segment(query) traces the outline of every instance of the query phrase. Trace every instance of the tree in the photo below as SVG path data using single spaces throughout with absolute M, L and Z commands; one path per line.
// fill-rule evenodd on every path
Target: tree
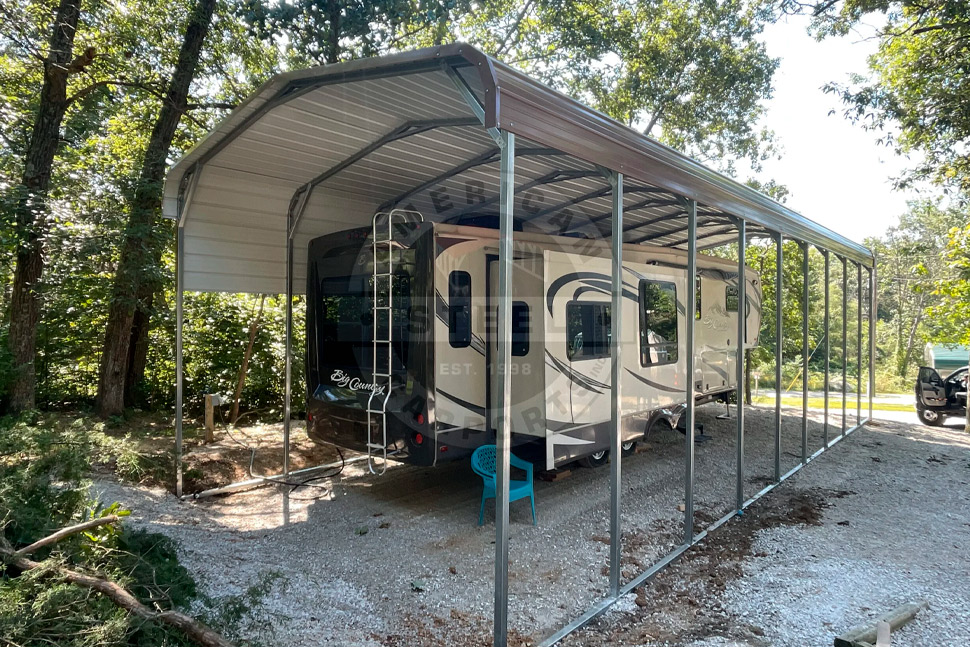
M 970 224 L 950 229 L 945 259 L 950 275 L 938 281 L 933 293 L 938 299 L 937 303 L 929 307 L 927 312 L 934 322 L 936 336 L 941 341 L 970 346 L 970 272 Z M 970 407 L 968 407 L 965 429 L 970 434 Z
M 899 224 L 889 229 L 882 238 L 868 240 L 867 244 L 876 254 L 879 284 L 878 301 L 881 305 L 881 318 L 889 326 L 880 345 L 892 358 L 891 366 L 894 373 L 904 381 L 911 377 L 910 371 L 914 361 L 920 357 L 922 347 L 929 338 L 924 316 L 937 282 L 948 273 L 944 257 L 950 229 L 967 218 L 959 209 L 942 207 L 937 201 L 924 200 L 911 202 L 907 212 L 900 216 Z
M 243 0 L 239 12 L 257 37 L 275 42 L 285 42 L 297 66 L 331 64 L 356 58 L 376 55 L 411 45 L 432 30 L 442 38 L 442 30 L 456 12 L 470 10 L 470 3 L 466 0 L 301 0 L 292 2 L 253 0 Z
M 50 29 L 47 53 L 42 56 L 43 80 L 30 138 L 24 158 L 20 184 L 15 188 L 16 200 L 14 221 L 17 243 L 14 277 L 11 296 L 9 337 L 8 342 L 13 364 L 13 376 L 8 407 L 15 412 L 33 408 L 35 404 L 36 369 L 34 364 L 36 352 L 36 331 L 40 314 L 40 301 L 36 287 L 43 273 L 43 239 L 47 226 L 47 196 L 62 123 L 72 99 L 68 95 L 68 80 L 71 75 L 77 75 L 94 60 L 95 52 L 91 47 L 74 57 L 74 44 L 81 8 L 81 0 L 61 0 Z
M 772 16 L 770 3 L 758 0 L 629 2 L 622 0 L 535 0 L 522 3 L 486 1 L 475 11 L 457 19 L 452 31 L 485 51 L 665 143 L 731 173 L 736 159 L 744 159 L 755 166 L 772 152 L 772 133 L 757 126 L 764 109 L 761 101 L 772 96 L 772 77 L 779 61 L 768 56 L 758 36 Z
M 904 155 L 917 153 L 923 157 L 899 183 L 902 187 L 920 180 L 929 180 L 951 190 L 970 191 L 970 159 L 965 152 L 970 133 L 970 113 L 966 109 L 966 98 L 970 93 L 970 76 L 966 72 L 970 59 L 970 5 L 961 0 L 907 0 L 897 3 L 886 0 L 847 0 L 843 2 L 821 0 L 811 6 L 819 36 L 831 33 L 845 34 L 867 15 L 877 13 L 885 15 L 886 23 L 879 33 L 879 50 L 869 60 L 869 77 L 855 76 L 848 85 L 832 84 L 826 88 L 841 97 L 847 106 L 845 115 L 868 129 L 882 132 L 883 141 Z M 802 10 L 807 5 L 788 3 Z
M 10 352 L 9 404 L 12 411 L 32 407 L 36 403 L 37 336 L 44 327 L 43 299 L 51 285 L 46 276 L 50 254 L 66 253 L 49 242 L 63 224 L 77 226 L 76 217 L 86 220 L 86 210 L 113 192 L 111 171 L 125 175 L 124 141 L 104 142 L 110 149 L 89 147 L 103 132 L 117 127 L 113 119 L 130 107 L 127 91 L 157 93 L 156 61 L 161 60 L 173 4 L 132 0 L 121 10 L 115 3 L 95 3 L 62 2 L 56 14 L 47 3 L 39 0 L 15 0 L 0 6 L 0 72 L 5 83 L 12 80 L 17 90 L 3 98 L 4 121 L 0 131 L 10 148 L 2 148 L 3 216 L 13 237 L 4 239 L 4 252 L 15 267 L 9 306 L 9 329 L 6 345 Z M 8 180 L 14 154 L 21 160 L 22 175 L 17 181 Z M 138 140 L 136 122 L 126 124 Z M 88 258 L 74 258 L 75 263 L 84 264 Z M 158 34 L 146 40 L 145 33 Z
M 162 190 L 168 155 L 180 120 L 188 108 L 189 89 L 197 69 L 201 50 L 207 35 L 217 0 L 199 0 L 189 19 L 175 67 L 144 155 L 140 176 L 130 200 L 130 213 L 115 281 L 101 362 L 96 407 L 98 414 L 104 417 L 120 414 L 124 408 L 126 380 L 131 359 L 132 332 L 139 294 L 150 299 L 154 291 L 149 289 L 147 296 L 142 293 L 142 285 L 156 283 L 146 279 L 145 273 L 158 265 L 164 242 L 159 236 L 156 215 L 160 210 Z

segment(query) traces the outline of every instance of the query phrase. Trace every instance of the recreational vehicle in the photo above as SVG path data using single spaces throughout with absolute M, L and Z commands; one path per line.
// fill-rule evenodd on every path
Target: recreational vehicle
M 374 227 L 352 229 L 315 238 L 308 246 L 307 303 L 307 384 L 309 432 L 314 440 L 368 453 L 378 467 L 389 458 L 425 466 L 466 456 L 478 446 L 494 442 L 493 399 L 501 379 L 495 372 L 498 253 L 498 229 L 490 227 L 426 222 L 416 212 L 375 216 Z M 609 242 L 526 231 L 515 228 L 511 315 L 512 441 L 517 445 L 529 443 L 542 453 L 545 470 L 579 459 L 592 466 L 607 462 L 610 434 L 611 251 Z M 660 419 L 675 427 L 686 400 L 685 318 L 686 252 L 677 249 L 626 244 L 623 249 L 622 368 L 622 443 L 627 452 Z M 736 262 L 700 255 L 697 260 L 697 293 L 695 386 L 700 402 L 722 397 L 736 388 L 737 314 L 742 306 L 746 317 L 745 348 L 756 346 L 761 314 L 761 285 L 757 273 L 747 269 L 741 300 Z

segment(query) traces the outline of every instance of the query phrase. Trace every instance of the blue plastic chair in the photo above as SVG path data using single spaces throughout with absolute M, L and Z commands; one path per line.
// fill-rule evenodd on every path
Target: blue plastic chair
M 480 511 L 479 526 L 483 525 L 486 500 L 490 498 L 494 499 L 496 495 L 496 445 L 483 445 L 476 449 L 473 454 L 471 460 L 472 470 L 483 478 L 483 491 Z M 527 461 L 510 454 L 510 465 L 526 472 L 526 480 L 510 480 L 509 487 L 509 501 L 512 502 L 526 497 L 530 498 L 533 520 L 533 524 L 536 525 L 536 516 L 533 483 L 533 465 Z

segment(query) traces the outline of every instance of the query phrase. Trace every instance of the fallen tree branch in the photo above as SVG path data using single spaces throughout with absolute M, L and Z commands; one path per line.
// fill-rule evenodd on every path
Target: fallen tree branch
M 143 620 L 158 622 L 179 630 L 196 643 L 204 647 L 234 647 L 232 643 L 207 626 L 185 614 L 175 611 L 156 612 L 144 605 L 134 596 L 120 585 L 105 579 L 77 572 L 62 566 L 54 566 L 50 572 L 74 584 L 100 593 L 122 608 Z M 0 555 L 6 563 L 23 572 L 40 568 L 44 565 L 19 555 L 5 546 L 0 546 Z
M 100 526 L 120 521 L 119 515 L 106 515 L 108 516 L 94 519 L 64 528 L 27 546 L 12 553 L 14 557 L 23 557 L 31 554 L 44 547 L 55 543 L 69 536 Z

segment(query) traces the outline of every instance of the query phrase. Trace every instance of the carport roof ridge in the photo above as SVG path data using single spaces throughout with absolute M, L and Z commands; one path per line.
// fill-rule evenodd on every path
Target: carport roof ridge
M 344 84 L 341 99 L 355 95 L 351 85 L 358 84 L 357 100 L 362 111 L 373 101 L 388 101 L 387 95 L 375 94 L 367 82 L 383 79 L 389 82 L 414 74 L 435 87 L 420 98 L 450 109 L 455 118 L 454 102 L 461 99 L 457 90 L 440 84 L 444 69 L 451 68 L 464 81 L 480 103 L 485 127 L 506 130 L 533 144 L 556 149 L 589 163 L 620 172 L 630 179 L 649 184 L 694 200 L 712 212 L 743 218 L 757 230 L 774 232 L 821 248 L 870 267 L 874 259 L 870 250 L 812 221 L 765 196 L 519 72 L 467 44 L 457 43 L 279 74 L 270 79 L 237 108 L 171 169 L 165 184 L 164 216 L 176 218 L 192 172 L 218 160 L 240 135 L 257 127 L 276 128 L 274 143 L 278 149 L 310 139 L 316 126 L 307 121 L 289 120 L 286 127 L 302 128 L 308 132 L 286 132 L 289 140 L 279 138 L 279 125 L 264 123 L 267 116 L 322 87 Z M 222 171 L 249 177 L 239 181 L 242 187 L 266 179 L 291 195 L 322 169 L 317 167 L 307 178 L 281 167 L 255 173 L 226 164 Z M 272 230 L 285 233 L 286 204 L 272 220 Z M 261 151 L 243 146 L 234 155 L 259 156 Z M 217 285 L 193 286 L 190 279 L 188 289 L 219 289 Z M 182 213 L 183 224 L 195 214 Z M 730 235 L 715 240 L 719 244 L 729 239 Z M 363 135 L 353 141 L 368 141 Z M 311 151 L 303 156 L 312 161 Z

